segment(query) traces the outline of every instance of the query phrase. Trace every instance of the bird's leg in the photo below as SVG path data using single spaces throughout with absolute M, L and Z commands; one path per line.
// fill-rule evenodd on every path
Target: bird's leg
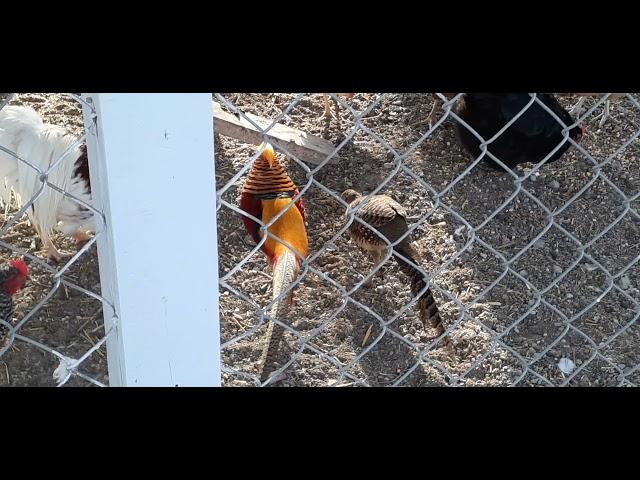
M 578 118 L 584 111 L 583 107 L 582 106 L 586 100 L 586 97 L 581 97 L 578 101 L 571 109 L 569 113 L 576 118 Z
M 599 127 L 602 128 L 606 122 L 607 119 L 610 115 L 610 101 L 606 99 L 605 104 L 604 111 L 602 115 L 602 117 L 599 123 Z
M 372 254 L 374 262 L 374 266 L 372 270 L 375 269 L 382 264 L 386 256 L 387 250 L 383 249 L 381 250 L 373 250 Z M 383 282 L 384 280 L 384 276 L 383 267 L 381 267 L 374 276 L 378 274 Z M 371 282 L 373 280 L 372 276 Z
M 63 253 L 58 250 L 55 246 L 51 239 L 48 237 L 43 241 L 44 245 L 46 254 L 48 259 L 52 259 L 59 263 L 62 259 L 71 257 L 74 253 Z
M 438 97 L 434 95 L 434 103 L 430 113 L 429 114 L 427 118 L 430 130 L 432 127 L 433 129 L 433 124 L 434 124 L 438 115 L 437 116 L 437 111 L 442 103 L 442 102 Z
M 445 353 L 451 358 L 455 358 L 455 350 L 451 341 L 448 335 L 445 335 L 445 329 L 442 323 L 434 324 L 432 318 L 431 323 L 431 327 L 436 331 L 436 335 L 433 336 L 429 339 L 432 341 L 443 336 L 441 345 L 444 349 Z M 425 331 L 427 330 L 426 322 L 424 325 Z
M 58 250 L 51 239 L 49 233 L 40 229 L 38 225 L 34 223 L 35 229 L 42 242 L 43 247 L 46 253 L 47 259 L 52 259 L 59 263 L 64 258 L 72 257 L 73 253 L 63 253 Z
M 335 118 L 335 116 L 331 110 L 330 96 L 328 94 L 324 93 L 323 94 L 324 113 L 320 116 L 318 120 L 323 120 L 328 123 L 329 121 L 330 123 L 331 118 Z
M 446 354 L 451 358 L 455 358 L 455 350 L 451 341 L 448 336 L 445 336 L 443 340 L 443 347 L 445 351 Z
M 80 246 L 89 241 L 93 237 L 85 231 L 79 230 L 72 235 L 72 237 L 76 242 L 76 243 Z
M 335 113 L 334 117 L 339 124 L 340 120 L 340 106 L 336 98 L 333 98 L 333 100 L 335 107 Z
M 323 117 L 325 120 L 329 120 L 333 115 L 332 110 L 331 112 L 330 96 L 326 94 L 323 94 L 324 110 Z

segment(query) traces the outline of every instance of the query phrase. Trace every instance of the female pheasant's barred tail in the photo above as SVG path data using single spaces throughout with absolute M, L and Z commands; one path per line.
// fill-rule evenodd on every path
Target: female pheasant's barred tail
M 293 282 L 298 270 L 298 261 L 294 253 L 290 252 L 285 252 L 278 260 L 273 269 L 273 292 L 272 299 L 275 299 L 288 289 Z M 260 377 L 260 381 L 263 382 L 267 380 L 271 372 L 271 365 L 275 362 L 278 349 L 284 334 L 284 328 L 273 322 L 269 322 L 267 331 L 265 348 L 260 362 L 261 366 Z M 269 313 L 270 317 L 279 319 L 286 315 L 291 301 L 291 291 L 281 297 L 272 307 Z
M 419 310 L 420 318 L 426 329 L 427 321 L 431 322 L 431 327 L 437 330 L 438 337 L 444 333 L 444 329 L 437 305 L 430 289 L 427 289 L 420 297 L 417 303 Z M 394 255 L 395 258 L 401 270 L 410 278 L 412 296 L 417 296 L 426 286 L 422 273 L 404 260 Z M 402 247 L 398 247 L 397 252 L 414 263 L 418 264 L 415 258 L 411 251 Z

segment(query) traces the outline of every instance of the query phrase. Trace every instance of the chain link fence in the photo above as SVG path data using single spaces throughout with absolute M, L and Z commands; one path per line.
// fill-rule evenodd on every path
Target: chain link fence
M 265 257 L 244 229 L 239 201 L 244 181 L 260 150 L 247 138 L 225 136 L 217 127 L 215 148 L 223 385 L 228 386 L 274 385 L 291 386 L 505 386 L 509 385 L 636 386 L 640 380 L 640 289 L 640 215 L 640 152 L 638 148 L 640 106 L 634 92 L 607 104 L 605 98 L 590 98 L 580 104 L 575 123 L 588 127 L 584 137 L 553 164 L 517 166 L 511 173 L 486 169 L 484 158 L 472 159 L 460 146 L 454 132 L 457 98 L 443 98 L 431 128 L 428 119 L 435 98 L 429 94 L 357 94 L 351 98 L 331 95 L 340 108 L 338 118 L 321 118 L 326 104 L 321 94 L 214 94 L 213 99 L 225 110 L 251 125 L 280 152 L 281 161 L 305 199 L 309 252 L 294 283 L 295 299 L 285 316 L 270 317 L 272 275 Z M 105 332 L 101 291 L 95 242 L 105 231 L 103 214 L 52 181 L 75 147 L 83 144 L 93 124 L 83 121 L 82 109 L 94 111 L 78 94 L 1 94 L 0 106 L 19 105 L 32 106 L 47 123 L 58 125 L 76 137 L 67 150 L 41 164 L 0 144 L 1 167 L 18 162 L 37 172 L 38 183 L 31 195 L 3 203 L 0 262 L 23 256 L 31 269 L 27 286 L 14 296 L 15 315 L 0 321 L 0 385 L 108 385 L 105 342 L 114 332 Z M 380 267 L 348 237 L 348 226 L 361 221 L 356 210 L 349 216 L 339 193 L 352 188 L 366 195 L 387 194 L 406 207 L 411 235 L 420 256 L 419 265 L 439 308 L 447 335 L 439 337 L 422 326 L 408 279 L 389 255 Z M 26 215 L 33 204 L 61 194 L 94 214 L 97 234 L 81 247 L 61 232 L 52 238 L 55 246 L 72 254 L 59 263 L 48 261 L 38 234 Z M 302 152 L 269 136 L 283 127 L 330 141 L 333 150 L 309 163 Z M 272 319 L 286 330 L 277 365 L 266 382 L 259 379 L 267 323 Z M 558 97 L 568 111 L 580 98 L 571 95 Z M 494 139 L 485 139 L 488 152 Z
M 15 312 L 12 319 L 0 319 L 0 386 L 52 386 L 56 385 L 103 386 L 108 383 L 105 342 L 110 332 L 105 333 L 102 315 L 103 298 L 101 294 L 95 241 L 104 231 L 102 214 L 70 191 L 67 183 L 61 183 L 59 171 L 75 176 L 78 158 L 77 149 L 85 144 L 86 134 L 82 108 L 93 108 L 77 94 L 0 94 L 2 110 L 14 105 L 33 108 L 46 124 L 57 125 L 40 138 L 33 150 L 22 148 L 20 154 L 4 144 L 0 146 L 0 166 L 3 176 L 3 187 L 6 192 L 0 232 L 0 263 L 5 264 L 14 258 L 23 257 L 29 268 L 29 277 L 25 287 L 13 297 Z M 92 238 L 79 244 L 61 232 L 52 237 L 54 245 L 64 254 L 60 262 L 50 261 L 34 225 L 27 214 L 54 204 L 56 195 L 71 200 L 61 217 L 77 208 L 83 216 L 93 214 L 97 232 Z M 5 142 L 23 141 L 29 133 L 21 132 L 9 133 L 7 124 L 1 125 L 6 134 L 2 137 Z M 36 185 L 28 189 L 26 180 L 30 169 Z M 21 170 L 17 177 L 12 177 L 8 172 Z M 62 140 L 65 134 L 73 136 Z
M 586 126 L 585 135 L 555 162 L 543 165 L 521 164 L 508 173 L 487 169 L 483 157 L 490 156 L 493 139 L 484 139 L 483 156 L 473 159 L 460 146 L 453 128 L 461 120 L 454 109 L 462 94 L 452 99 L 441 96 L 443 103 L 431 128 L 427 119 L 435 98 L 430 94 L 356 94 L 352 99 L 331 95 L 341 114 L 327 122 L 321 116 L 325 104 L 321 94 L 213 94 L 222 109 L 249 123 L 279 151 L 283 165 L 305 199 L 309 252 L 294 283 L 295 300 L 286 315 L 274 319 L 267 314 L 271 305 L 271 274 L 261 248 L 246 235 L 239 206 L 243 183 L 260 149 L 216 132 L 216 174 L 223 385 L 231 386 L 276 384 L 286 386 L 636 386 L 640 380 L 640 232 L 640 152 L 638 143 L 640 110 L 637 94 L 630 93 L 609 103 L 605 96 L 583 100 L 573 124 Z M 433 291 L 452 349 L 421 324 L 407 278 L 389 255 L 379 271 L 372 260 L 350 240 L 346 229 L 359 218 L 356 210 L 350 217 L 339 193 L 352 188 L 366 195 L 387 194 L 407 208 L 411 235 L 420 254 L 422 273 Z M 272 136 L 280 124 L 330 141 L 336 148 L 319 163 L 308 163 Z M 264 383 L 258 378 L 268 320 L 286 328 L 278 366 Z M 500 135 L 540 99 L 533 94 L 530 103 L 499 131 Z M 580 99 L 575 95 L 557 97 L 568 111 Z

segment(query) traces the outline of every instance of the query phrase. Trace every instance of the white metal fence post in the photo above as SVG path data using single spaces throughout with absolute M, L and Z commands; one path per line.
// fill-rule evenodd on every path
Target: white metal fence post
M 104 312 L 106 330 L 116 323 L 116 329 L 107 342 L 110 386 L 219 386 L 221 382 L 218 298 L 218 269 L 212 99 L 210 94 L 119 94 L 91 93 L 82 96 L 95 106 L 95 118 L 85 106 L 85 121 L 90 128 L 87 137 L 94 205 L 105 215 L 106 227 L 97 240 L 103 296 L 114 304 L 115 312 L 107 307 Z

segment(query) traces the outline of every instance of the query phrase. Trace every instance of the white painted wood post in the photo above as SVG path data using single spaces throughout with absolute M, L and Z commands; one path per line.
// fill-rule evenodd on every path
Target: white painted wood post
M 82 97 L 94 104 L 97 115 L 97 127 L 87 134 L 93 203 L 106 216 L 107 228 L 97 239 L 102 295 L 114 304 L 115 313 L 105 306 L 104 316 L 106 330 L 117 321 L 115 332 L 107 341 L 110 386 L 221 386 L 218 296 L 218 268 L 212 98 L 211 94 L 125 94 L 90 93 Z M 89 110 L 85 105 L 85 122 L 93 122 Z

